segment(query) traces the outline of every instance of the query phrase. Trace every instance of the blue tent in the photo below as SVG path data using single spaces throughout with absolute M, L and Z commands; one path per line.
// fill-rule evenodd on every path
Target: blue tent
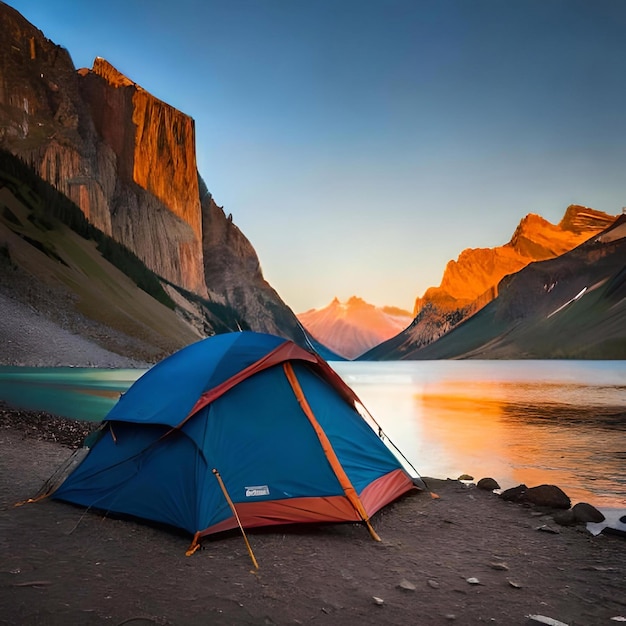
M 229 495 L 243 527 L 300 522 L 365 521 L 375 537 L 368 517 L 416 485 L 393 454 L 355 408 L 359 399 L 323 359 L 280 337 L 250 332 L 215 335 L 182 349 L 151 368 L 131 386 L 106 417 L 97 440 L 85 458 L 53 494 L 54 498 L 111 512 L 127 514 L 181 528 L 194 535 L 194 545 L 202 536 L 236 527 L 237 519 L 225 496 Z M 218 474 L 226 490 L 220 488 Z

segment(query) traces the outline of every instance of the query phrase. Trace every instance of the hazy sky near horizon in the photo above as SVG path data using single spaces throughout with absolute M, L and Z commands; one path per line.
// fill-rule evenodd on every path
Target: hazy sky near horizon
M 534 212 L 557 224 L 569 204 L 580 204 L 618 215 L 626 202 L 626 5 L 624 0 L 121 0 L 82 3 L 73 0 L 8 0 L 8 4 L 70 53 L 76 67 L 90 67 L 100 55 L 144 89 L 195 119 L 198 170 L 215 198 L 256 248 L 266 278 L 296 313 L 357 295 L 376 305 L 392 305 L 412 310 L 415 297 L 440 284 L 446 264 L 464 249 L 506 244 L 523 215 Z

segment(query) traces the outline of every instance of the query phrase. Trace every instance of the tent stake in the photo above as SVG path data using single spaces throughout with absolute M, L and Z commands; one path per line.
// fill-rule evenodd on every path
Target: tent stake
M 259 570 L 259 567 L 251 547 L 244 530 L 240 520 L 234 504 L 227 491 L 223 481 L 217 469 L 214 468 L 212 471 L 215 476 L 226 499 L 240 528 L 243 537 L 255 569 Z

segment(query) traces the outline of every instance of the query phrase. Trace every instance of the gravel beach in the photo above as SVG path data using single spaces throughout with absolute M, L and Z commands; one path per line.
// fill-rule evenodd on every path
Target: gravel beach
M 233 531 L 204 541 L 202 549 L 190 557 L 184 556 L 191 539 L 183 533 L 134 520 L 115 518 L 50 499 L 18 506 L 14 505 L 35 495 L 47 478 L 72 454 L 92 425 L 4 407 L 0 415 L 0 625 L 165 624 L 179 625 L 238 624 L 420 625 L 493 623 L 507 625 L 541 623 L 527 616 L 547 616 L 571 626 L 609 625 L 614 617 L 626 616 L 626 542 L 622 537 L 590 534 L 584 526 L 558 527 L 550 511 L 505 501 L 495 493 L 454 480 L 425 479 L 438 499 L 423 491 L 400 499 L 375 515 L 371 521 L 383 542 L 373 542 L 364 526 L 357 524 L 308 525 L 251 531 L 247 534 L 260 568 L 254 571 L 242 537 Z

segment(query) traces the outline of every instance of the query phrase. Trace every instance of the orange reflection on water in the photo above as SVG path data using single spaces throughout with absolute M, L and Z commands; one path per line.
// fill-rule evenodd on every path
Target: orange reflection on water
M 537 397 L 542 397 L 541 389 L 532 389 L 534 400 L 524 401 L 518 385 L 514 390 L 511 385 L 481 381 L 441 381 L 425 385 L 420 393 L 413 395 L 422 416 L 422 426 L 425 440 L 433 442 L 449 460 L 447 465 L 458 468 L 458 475 L 468 473 L 477 480 L 486 476 L 495 478 L 503 489 L 523 483 L 530 487 L 540 484 L 555 484 L 562 488 L 574 502 L 590 501 L 599 506 L 625 507 L 626 501 L 603 494 L 603 485 L 620 480 L 623 472 L 619 467 L 619 434 L 590 419 L 588 414 L 577 416 L 577 406 L 558 403 L 550 396 L 551 390 L 546 390 L 547 403 L 538 402 Z M 598 438 L 604 438 L 607 455 L 590 459 L 589 450 L 598 449 Z

